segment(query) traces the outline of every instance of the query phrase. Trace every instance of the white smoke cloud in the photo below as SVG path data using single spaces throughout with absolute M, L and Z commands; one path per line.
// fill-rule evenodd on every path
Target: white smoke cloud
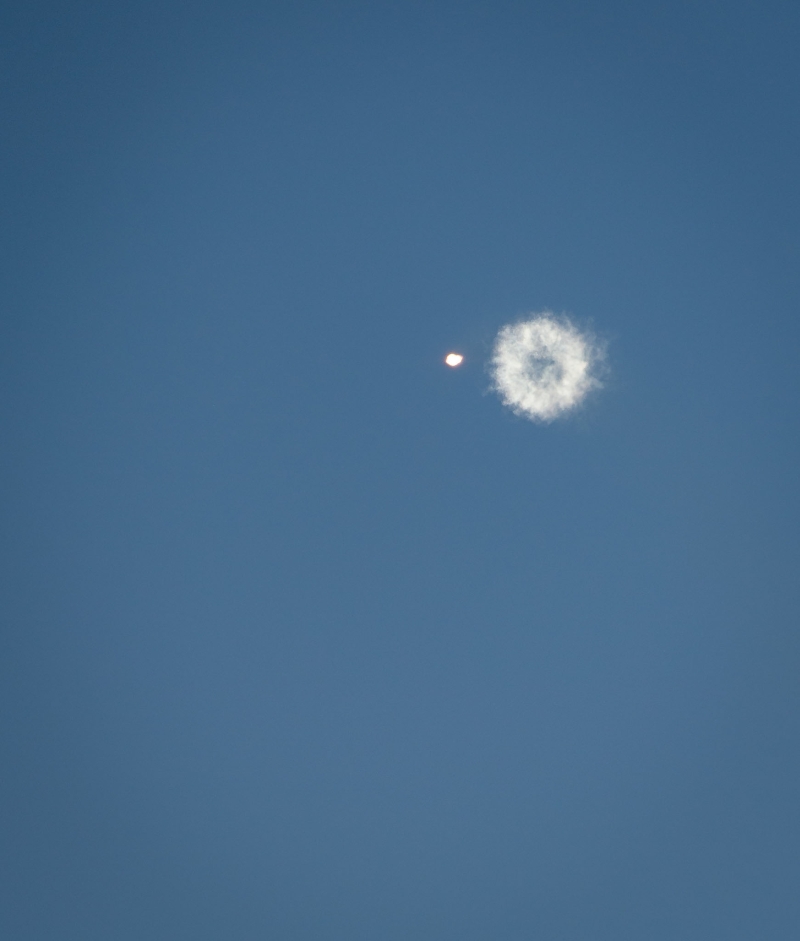
M 596 340 L 579 330 L 567 319 L 544 310 L 526 321 L 503 326 L 496 337 L 491 364 L 493 387 L 505 404 L 517 414 L 533 421 L 550 422 L 578 406 L 590 391 L 601 386 L 597 373 L 603 358 L 603 350 Z

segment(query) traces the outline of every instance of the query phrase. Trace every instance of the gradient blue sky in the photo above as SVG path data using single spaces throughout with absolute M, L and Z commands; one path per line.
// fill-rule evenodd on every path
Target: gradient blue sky
M 475 3 L 31 2 L 0 6 L 0 411 L 2 476 L 0 686 L 0 935 L 17 941 L 795 941 L 800 935 L 800 666 L 798 552 L 800 217 L 800 7 L 795 3 Z M 609 341 L 607 388 L 576 416 L 544 428 L 511 415 L 491 393 L 485 365 L 499 326 L 544 307 L 567 312 Z M 468 357 L 456 372 L 440 363 L 449 348 Z

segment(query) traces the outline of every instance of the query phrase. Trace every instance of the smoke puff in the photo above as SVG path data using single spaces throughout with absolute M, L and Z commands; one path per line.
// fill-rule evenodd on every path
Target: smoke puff
M 578 406 L 590 391 L 602 386 L 596 374 L 603 357 L 603 350 L 593 338 L 581 332 L 567 318 L 558 318 L 546 310 L 525 321 L 503 326 L 496 337 L 491 364 L 493 386 L 505 405 L 517 414 L 533 421 L 550 422 Z

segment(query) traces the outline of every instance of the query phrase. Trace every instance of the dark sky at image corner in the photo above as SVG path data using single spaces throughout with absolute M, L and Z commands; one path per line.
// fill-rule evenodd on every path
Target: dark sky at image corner
M 182 3 L 33 3 L 0 6 L 0 937 L 30 941 L 318 941 L 530 941 L 795 941 L 800 931 L 800 709 L 798 617 L 798 395 L 800 10 L 792 3 Z M 513 415 L 492 392 L 487 366 L 498 329 L 542 309 L 565 314 L 607 346 L 604 386 L 571 415 L 544 425 Z M 450 349 L 466 356 L 458 370 L 442 365 Z

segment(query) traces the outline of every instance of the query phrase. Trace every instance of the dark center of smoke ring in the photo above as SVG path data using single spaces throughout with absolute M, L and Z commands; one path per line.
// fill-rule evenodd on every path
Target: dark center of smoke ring
M 557 385 L 561 383 L 564 377 L 565 371 L 562 365 L 551 357 L 543 357 L 532 354 L 527 357 L 524 368 L 524 377 L 535 385 Z

